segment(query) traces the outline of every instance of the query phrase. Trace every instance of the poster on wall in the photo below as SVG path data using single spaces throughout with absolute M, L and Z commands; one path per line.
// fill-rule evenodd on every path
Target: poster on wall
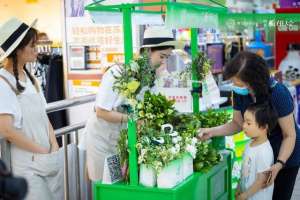
M 66 62 L 68 82 L 68 97 L 74 97 L 89 93 L 96 93 L 98 87 L 100 83 L 102 75 L 106 70 L 109 67 L 116 63 L 122 63 L 124 60 L 123 35 L 122 24 L 118 23 L 112 24 L 93 23 L 89 13 L 84 9 L 84 7 L 96 1 L 92 0 L 65 0 L 65 25 L 66 29 L 65 33 L 66 43 L 66 53 L 67 57 Z M 135 50 L 137 45 L 136 29 L 133 26 L 133 44 Z M 82 81 L 96 81 L 98 84 L 84 85 Z M 118 1 L 118 3 L 132 3 L 137 0 L 124 0 L 122 1 Z M 84 87 L 97 87 L 94 89 L 88 89 L 84 92 L 82 92 Z M 114 4 L 116 1 L 105 1 L 105 4 Z
M 65 47 L 64 64 L 67 80 L 65 83 L 67 86 L 67 91 L 66 91 L 68 98 L 90 95 L 91 94 L 96 94 L 101 83 L 101 77 L 107 68 L 117 62 L 122 62 L 124 58 L 123 45 L 123 32 L 121 23 L 101 24 L 103 23 L 93 23 L 90 16 L 89 12 L 85 11 L 84 7 L 96 1 L 90 0 L 64 0 L 64 8 L 65 16 L 64 20 L 65 34 Z M 81 122 L 89 117 L 93 111 L 94 102 L 81 105 L 69 109 L 69 122 L 72 124 Z M 137 44 L 137 31 L 133 25 L 133 43 L 134 51 Z M 118 3 L 131 3 L 138 0 L 119 0 Z M 105 0 L 104 4 L 115 4 L 116 0 Z

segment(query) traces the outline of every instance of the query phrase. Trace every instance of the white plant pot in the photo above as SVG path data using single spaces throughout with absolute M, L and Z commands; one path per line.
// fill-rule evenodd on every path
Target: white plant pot
M 173 161 L 172 162 L 162 169 L 160 173 L 158 173 L 157 180 L 157 187 L 160 188 L 172 188 L 181 183 L 183 179 L 182 172 L 182 159 L 178 159 Z
M 183 179 L 185 179 L 191 175 L 193 174 L 193 160 L 192 156 L 188 153 L 186 153 L 182 158 L 182 173 Z
M 154 187 L 156 184 L 157 179 L 156 175 L 156 171 L 151 167 L 147 167 L 146 165 L 142 164 L 140 166 L 139 179 L 139 183 L 144 186 L 150 187 Z

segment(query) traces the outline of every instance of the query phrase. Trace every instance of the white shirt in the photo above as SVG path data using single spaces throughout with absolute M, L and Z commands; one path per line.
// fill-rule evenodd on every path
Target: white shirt
M 1 78 L 0 79 L 0 114 L 9 114 L 13 116 L 13 120 L 14 120 L 13 124 L 15 128 L 22 128 L 22 117 L 21 108 L 18 101 L 16 94 L 12 90 L 8 84 Z M 22 86 L 26 88 L 25 89 L 22 94 L 35 94 L 37 93 L 36 89 L 29 79 L 30 78 L 26 76 L 26 82 L 19 81 Z M 3 76 L 16 88 L 16 81 L 14 76 L 10 73 L 4 69 L 2 69 L 4 68 L 0 69 L 0 74 Z M 42 91 L 40 94 L 43 98 L 45 103 L 45 110 L 47 104 Z
M 246 191 L 255 181 L 258 173 L 262 173 L 270 168 L 274 161 L 273 151 L 269 141 L 267 140 L 266 142 L 257 146 L 251 147 L 249 142 L 246 146 L 246 148 L 243 155 L 243 161 L 241 173 L 241 179 L 240 183 L 241 189 L 242 192 Z M 267 188 L 263 189 L 262 189 L 247 200 L 272 200 L 273 191 L 274 185 L 272 185 Z
M 113 90 L 113 86 L 115 81 L 116 80 L 114 76 L 118 76 L 120 75 L 119 70 L 120 70 L 120 66 L 116 65 L 114 65 L 103 75 L 98 91 L 96 99 L 95 106 L 104 109 L 108 111 L 110 111 L 125 103 L 126 102 L 124 97 L 119 94 L 118 93 L 118 92 Z
M 114 110 L 115 109 L 121 105 L 126 104 L 128 103 L 125 97 L 124 97 L 117 92 L 119 91 L 114 91 L 113 88 L 114 83 L 116 80 L 115 76 L 119 76 L 120 75 L 119 70 L 120 70 L 120 66 L 116 65 L 114 65 L 106 72 L 104 74 L 101 81 L 98 91 L 96 99 L 95 106 L 104 109 L 108 111 Z M 138 100 L 142 100 L 144 95 L 145 91 L 150 90 L 150 92 L 156 94 L 157 88 L 156 83 L 157 85 L 157 80 L 153 83 L 156 85 L 151 88 L 147 87 L 142 88 L 137 97 Z

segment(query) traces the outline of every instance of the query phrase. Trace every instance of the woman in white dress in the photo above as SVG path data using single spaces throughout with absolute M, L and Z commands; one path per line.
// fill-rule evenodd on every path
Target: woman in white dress
M 119 136 L 120 130 L 125 127 L 128 119 L 128 115 L 121 111 L 120 106 L 127 101 L 119 94 L 113 90 L 113 86 L 115 79 L 112 73 L 117 70 L 119 66 L 113 66 L 103 76 L 98 92 L 95 104 L 95 112 L 88 121 L 86 127 L 87 138 L 86 142 L 88 175 L 90 180 L 95 181 L 102 180 L 105 156 L 116 153 L 116 147 Z M 152 66 L 163 65 L 173 50 L 178 44 L 174 39 L 172 31 L 162 27 L 154 26 L 146 29 L 144 35 L 143 44 L 141 48 L 141 52 L 147 52 Z
M 37 54 L 35 46 L 37 35 L 37 31 L 32 27 L 35 23 L 30 26 L 15 18 L 13 18 L 4 23 L 0 29 L 0 62 L 4 62 L 0 72 L 0 136 L 10 142 L 11 156 L 11 165 L 14 175 L 23 177 L 27 180 L 29 190 L 26 199 L 33 200 L 38 200 L 43 199 L 47 200 L 58 199 L 63 199 L 63 167 L 59 164 L 58 146 L 53 129 L 48 119 L 46 112 L 46 101 L 35 78 L 29 73 L 25 67 L 26 62 L 33 62 L 36 58 Z

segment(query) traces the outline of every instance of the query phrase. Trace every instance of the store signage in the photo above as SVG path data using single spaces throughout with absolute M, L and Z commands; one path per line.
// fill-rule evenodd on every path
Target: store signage
M 192 98 L 190 90 L 192 89 L 188 88 L 173 88 L 159 87 L 157 91 L 164 95 L 170 100 L 174 100 L 175 102 L 175 109 L 180 112 L 184 112 L 187 113 L 192 112 Z

